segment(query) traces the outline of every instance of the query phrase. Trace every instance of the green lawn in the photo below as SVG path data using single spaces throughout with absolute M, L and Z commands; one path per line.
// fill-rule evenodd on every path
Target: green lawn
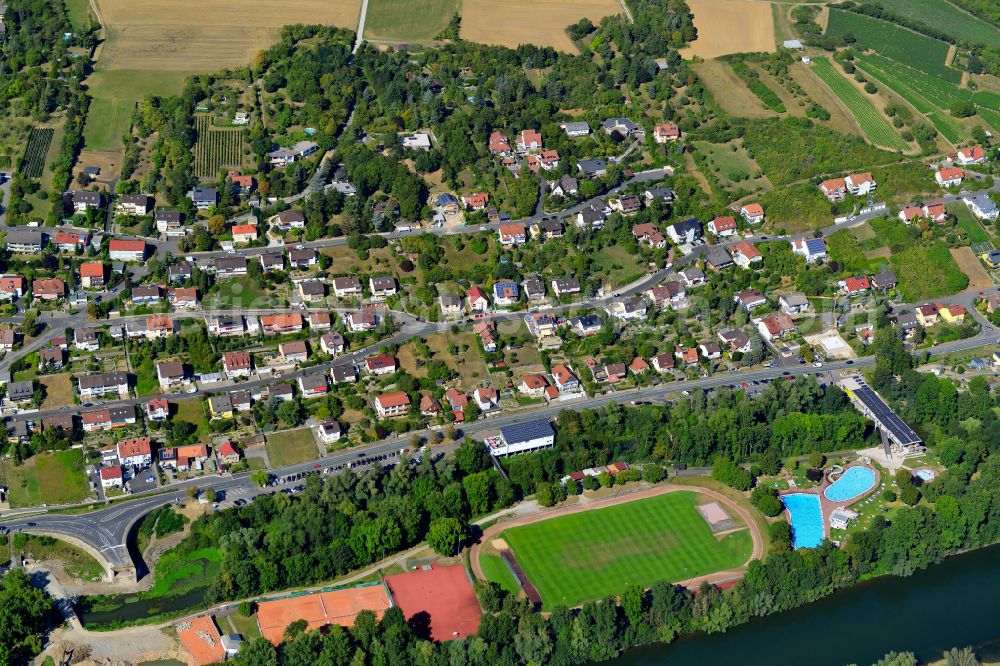
M 299 429 L 279 432 L 267 435 L 265 445 L 271 467 L 283 467 L 316 459 L 318 455 L 318 448 L 310 428 L 301 428 Z
M 147 94 L 164 96 L 180 94 L 186 72 L 160 71 L 104 70 L 95 72 L 85 82 L 92 97 L 84 133 L 86 148 L 99 151 L 115 151 L 121 149 L 121 136 L 129 130 L 132 111 L 136 103 Z
M 8 460 L 0 465 L 6 484 L 10 490 L 10 504 L 14 508 L 44 504 L 52 505 L 74 503 L 81 501 L 89 495 L 89 489 L 85 472 L 85 465 L 82 451 L 77 449 L 39 454 L 27 460 L 18 467 Z
M 208 418 L 205 414 L 205 410 L 201 399 L 193 398 L 195 399 L 183 400 L 176 402 L 177 414 L 172 418 L 189 422 L 198 426 L 198 437 L 200 438 L 209 434 Z
M 992 240 L 989 234 L 985 231 L 980 223 L 975 219 L 966 206 L 959 204 L 948 206 L 948 212 L 955 215 L 957 221 L 957 225 L 966 233 L 970 244 L 989 242 Z
M 365 37 L 369 39 L 381 39 L 408 42 L 433 40 L 436 35 L 446 28 L 450 19 L 455 13 L 460 12 L 461 0 L 411 0 L 403 4 L 395 0 L 370 0 L 365 25 Z
M 182 554 L 175 549 L 166 552 L 157 563 L 154 570 L 154 583 L 151 589 L 142 595 L 147 598 L 178 594 L 187 590 L 208 585 L 219 573 L 222 556 L 217 548 L 206 548 Z
M 94 557 L 80 548 L 69 543 L 47 536 L 27 535 L 27 541 L 24 547 L 19 552 L 29 555 L 38 561 L 55 560 L 61 562 L 68 573 L 79 578 L 89 580 L 100 580 L 104 573 L 104 568 Z
M 69 20 L 74 30 L 78 32 L 83 32 L 93 23 L 88 0 L 65 0 L 65 4 Z
M 857 119 L 864 133 L 874 144 L 892 149 L 905 150 L 909 147 L 900 136 L 867 98 L 834 68 L 830 60 L 824 57 L 816 57 L 813 62 L 812 70 L 844 104 Z
M 253 280 L 246 276 L 234 278 L 220 282 L 218 286 L 218 293 L 213 296 L 217 301 L 217 307 L 224 308 L 266 306 L 270 300 L 265 291 Z
M 695 147 L 712 166 L 718 169 L 717 176 L 726 180 L 731 184 L 735 184 L 748 178 L 760 171 L 759 167 L 753 162 L 741 147 L 734 150 L 735 144 L 715 144 L 704 142 L 694 142 Z
M 499 584 L 501 588 L 510 593 L 516 595 L 520 590 L 520 586 L 510 570 L 499 555 L 484 555 L 480 557 L 480 562 L 484 574 L 488 580 Z
M 507 530 L 502 536 L 512 548 L 521 567 L 538 590 L 546 609 L 558 604 L 574 605 L 619 593 L 629 584 L 648 586 L 657 580 L 678 581 L 742 565 L 751 556 L 752 544 L 749 532 L 743 529 L 718 540 L 695 508 L 703 496 L 696 493 L 682 491 L 611 507 L 573 514 Z

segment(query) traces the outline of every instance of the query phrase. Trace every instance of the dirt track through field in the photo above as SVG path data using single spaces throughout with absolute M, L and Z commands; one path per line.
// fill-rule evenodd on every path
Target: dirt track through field
M 689 59 L 696 55 L 707 59 L 733 53 L 758 52 L 774 52 L 776 47 L 773 16 L 770 4 L 765 2 L 750 2 L 742 0 L 686 0 L 694 18 L 694 24 L 698 32 L 698 37 L 690 46 L 680 51 L 681 56 Z
M 748 511 L 728 497 L 714 490 L 695 486 L 669 484 L 618 496 L 594 500 L 545 511 L 541 513 L 491 525 L 483 533 L 478 543 L 471 548 L 470 559 L 473 572 L 478 579 L 486 580 L 480 561 L 480 551 L 483 546 L 491 543 L 496 536 L 509 529 L 583 511 L 595 510 L 654 497 L 672 492 L 685 491 L 702 494 L 724 505 L 728 511 L 737 516 L 743 521 L 750 533 L 752 541 L 752 552 L 747 562 L 739 568 L 715 572 L 675 583 L 693 589 L 705 582 L 718 583 L 740 578 L 751 560 L 762 558 L 764 551 L 764 540 L 758 524 Z

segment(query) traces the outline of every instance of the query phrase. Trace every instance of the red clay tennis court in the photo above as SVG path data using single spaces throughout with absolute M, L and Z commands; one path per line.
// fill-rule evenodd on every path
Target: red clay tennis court
M 350 627 L 358 613 L 363 610 L 373 610 L 379 619 L 391 605 L 383 585 L 370 585 L 316 593 L 258 603 L 257 620 L 262 636 L 276 645 L 282 642 L 285 629 L 294 622 L 301 619 L 307 622 L 309 629 L 314 629 L 333 624 Z
M 460 565 L 444 566 L 428 566 L 401 574 L 395 574 L 384 577 L 395 605 L 399 607 L 416 633 L 435 641 L 445 641 L 465 637 L 476 632 L 479 626 L 481 611 L 478 601 L 464 567 Z

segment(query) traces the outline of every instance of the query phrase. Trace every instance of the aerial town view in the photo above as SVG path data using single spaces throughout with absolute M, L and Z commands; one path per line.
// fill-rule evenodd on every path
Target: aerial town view
M 1000 665 L 1000 58 L 1000 4 L 994 0 L 374 0 L 0 0 L 0 665 L 289 666 L 705 666 L 951 666 Z

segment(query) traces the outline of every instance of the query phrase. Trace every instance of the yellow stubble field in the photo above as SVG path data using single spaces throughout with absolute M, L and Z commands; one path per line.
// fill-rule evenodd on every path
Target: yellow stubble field
M 523 44 L 548 46 L 567 53 L 576 53 L 576 48 L 565 32 L 565 28 L 585 17 L 597 25 L 603 17 L 623 12 L 619 0 L 507 0 L 500 2 L 493 0 L 463 0 L 461 34 L 463 39 L 476 42 L 513 47 Z
M 686 0 L 694 18 L 694 24 L 698 32 L 698 38 L 688 47 L 679 51 L 684 58 L 700 57 L 707 59 L 733 53 L 756 52 L 774 52 L 776 48 L 772 11 L 770 3 L 741 0 Z
M 299 23 L 333 25 L 357 30 L 361 0 L 178 0 L 97 0 L 101 20 L 106 29 L 107 39 L 101 50 L 97 65 L 101 69 L 185 71 L 190 73 L 211 72 L 250 63 L 258 52 L 276 42 L 282 26 Z

